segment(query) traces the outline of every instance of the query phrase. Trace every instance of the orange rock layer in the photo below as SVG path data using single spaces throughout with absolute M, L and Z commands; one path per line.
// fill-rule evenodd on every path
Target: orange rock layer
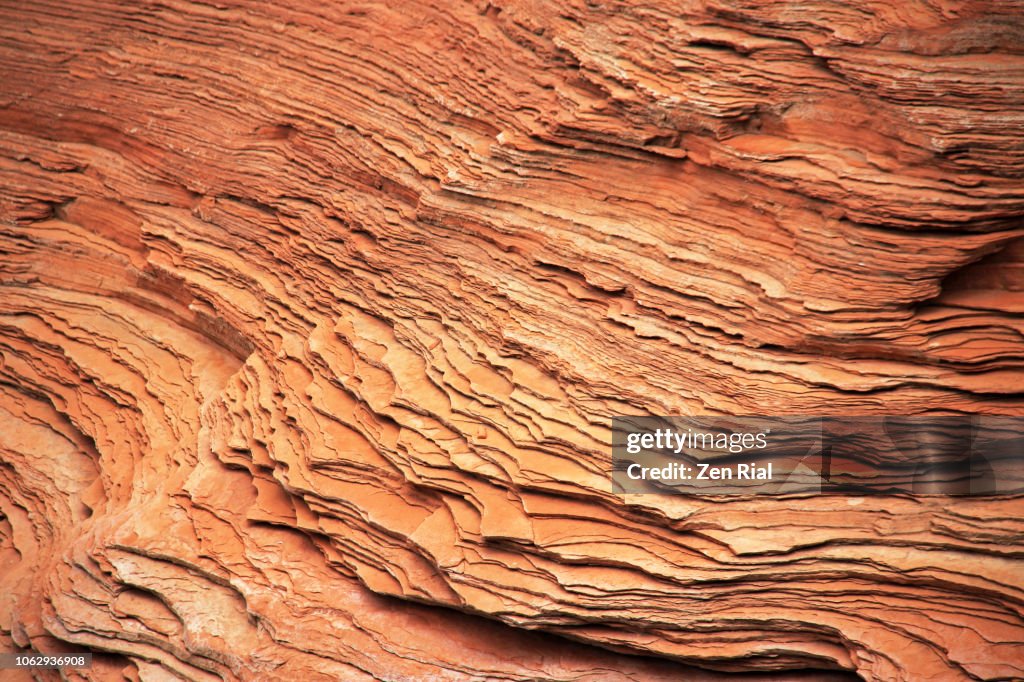
M 65 674 L 91 680 L 715 680 L 750 671 L 769 679 L 1003 680 L 1024 678 L 1024 499 L 998 498 L 614 496 L 609 479 L 612 414 L 922 414 L 936 412 L 1024 415 L 1024 4 L 922 0 L 635 2 L 358 2 L 3 0 L 0 20 L 0 649 L 96 652 L 93 668 Z

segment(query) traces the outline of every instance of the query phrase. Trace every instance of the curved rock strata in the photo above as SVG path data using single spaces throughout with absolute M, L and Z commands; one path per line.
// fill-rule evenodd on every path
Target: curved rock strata
M 769 679 L 1000 680 L 1024 678 L 1024 501 L 1020 498 L 615 496 L 611 493 L 610 420 L 614 414 L 1024 414 L 1024 4 L 972 2 L 505 2 L 308 3 L 70 0 L 2 3 L 0 7 L 0 648 L 11 651 L 95 651 L 93 667 L 73 674 L 96 680 L 722 679 L 750 671 Z

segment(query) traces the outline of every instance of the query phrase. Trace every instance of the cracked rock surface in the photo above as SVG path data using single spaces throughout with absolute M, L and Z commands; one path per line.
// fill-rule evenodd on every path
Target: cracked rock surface
M 457 2 L 0 0 L 0 650 L 96 653 L 93 667 L 63 674 L 87 680 L 727 680 L 991 680 L 1024 679 L 1024 498 L 615 496 L 608 477 L 613 414 L 1024 414 L 1024 3 L 923 0 Z M 3 680 L 60 679 L 56 671 L 3 671 Z

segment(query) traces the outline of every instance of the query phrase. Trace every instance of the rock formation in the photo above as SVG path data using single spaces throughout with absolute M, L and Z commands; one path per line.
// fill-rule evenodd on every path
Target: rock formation
M 717 680 L 752 671 L 755 679 L 1000 680 L 1024 678 L 1024 498 L 614 495 L 609 483 L 611 416 L 621 414 L 1024 414 L 1024 3 L 969 0 L 646 1 L 357 2 L 1 0 L 0 23 L 0 648 L 7 651 L 94 651 L 93 667 L 64 674 L 90 680 Z M 14 681 L 59 672 L 4 671 Z

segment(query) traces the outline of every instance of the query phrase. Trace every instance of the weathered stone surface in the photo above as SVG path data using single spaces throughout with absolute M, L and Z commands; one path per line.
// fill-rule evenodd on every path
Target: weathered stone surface
M 3 2 L 0 8 L 0 640 L 4 649 L 97 651 L 88 679 L 718 679 L 740 671 L 831 679 L 1017 679 L 1024 676 L 1024 502 L 1019 498 L 709 498 L 612 495 L 607 475 L 612 414 L 1024 414 L 1024 6 L 1019 2 L 405 2 Z

